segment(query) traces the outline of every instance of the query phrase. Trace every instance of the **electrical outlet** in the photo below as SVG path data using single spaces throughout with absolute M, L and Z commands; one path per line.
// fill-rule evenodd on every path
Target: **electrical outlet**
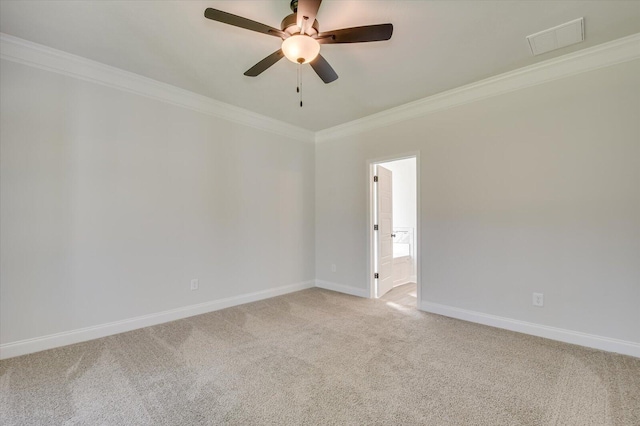
M 337 267 L 336 264 L 332 264 L 331 266 L 331 270 L 332 272 L 336 272 L 337 271 Z
M 533 293 L 533 301 L 532 299 L 533 306 L 542 307 L 544 304 L 544 297 L 543 293 Z
M 190 288 L 192 291 L 197 290 L 198 290 L 199 286 L 199 279 L 192 279 L 190 283 Z

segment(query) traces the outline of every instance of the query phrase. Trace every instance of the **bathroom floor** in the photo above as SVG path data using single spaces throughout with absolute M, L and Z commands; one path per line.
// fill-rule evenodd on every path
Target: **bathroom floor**
M 379 298 L 383 300 L 407 306 L 416 307 L 417 305 L 417 283 L 409 283 L 397 286 Z

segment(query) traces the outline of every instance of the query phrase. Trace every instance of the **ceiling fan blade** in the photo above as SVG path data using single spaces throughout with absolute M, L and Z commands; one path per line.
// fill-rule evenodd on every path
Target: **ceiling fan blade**
M 280 48 L 279 50 L 266 57 L 244 73 L 245 76 L 256 77 L 284 57 L 284 54 Z
M 301 33 L 308 33 L 307 29 L 311 27 L 315 21 L 317 13 L 321 3 L 321 0 L 298 0 L 297 9 L 297 26 L 301 29 Z
M 390 22 L 386 24 L 383 24 L 355 27 L 325 32 L 318 34 L 317 41 L 321 44 L 352 43 L 368 42 L 389 40 L 391 38 L 393 31 L 393 26 Z
M 231 14 L 226 12 L 211 8 L 207 8 L 204 13 L 204 16 L 209 19 L 227 24 L 246 29 L 282 38 L 287 36 L 280 30 L 258 22 L 250 20 L 246 18 Z
M 339 77 L 330 65 L 322 55 L 318 54 L 318 56 L 312 61 L 310 63 L 311 66 L 318 75 L 324 82 L 326 84 L 330 83 L 336 80 Z

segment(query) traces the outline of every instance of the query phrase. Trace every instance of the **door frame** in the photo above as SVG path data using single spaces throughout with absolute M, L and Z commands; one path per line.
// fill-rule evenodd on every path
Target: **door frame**
M 392 155 L 370 159 L 366 160 L 367 179 L 368 183 L 367 188 L 367 204 L 368 208 L 367 233 L 367 244 L 369 255 L 367 261 L 367 284 L 369 298 L 375 298 L 375 281 L 374 277 L 375 259 L 374 243 L 375 239 L 374 228 L 374 213 L 375 209 L 374 188 L 374 183 L 373 178 L 375 174 L 375 166 L 378 164 L 411 158 L 416 158 L 416 226 L 415 245 L 417 293 L 417 309 L 421 309 L 422 282 L 421 265 L 421 224 L 420 167 L 420 151 L 414 151 L 401 154 Z

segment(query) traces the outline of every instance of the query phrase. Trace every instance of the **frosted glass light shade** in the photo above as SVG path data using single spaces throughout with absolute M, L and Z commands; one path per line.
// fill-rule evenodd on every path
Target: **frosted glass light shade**
M 316 40 L 306 35 L 293 35 L 282 42 L 282 50 L 287 59 L 295 63 L 305 64 L 316 58 L 320 50 L 320 45 Z

